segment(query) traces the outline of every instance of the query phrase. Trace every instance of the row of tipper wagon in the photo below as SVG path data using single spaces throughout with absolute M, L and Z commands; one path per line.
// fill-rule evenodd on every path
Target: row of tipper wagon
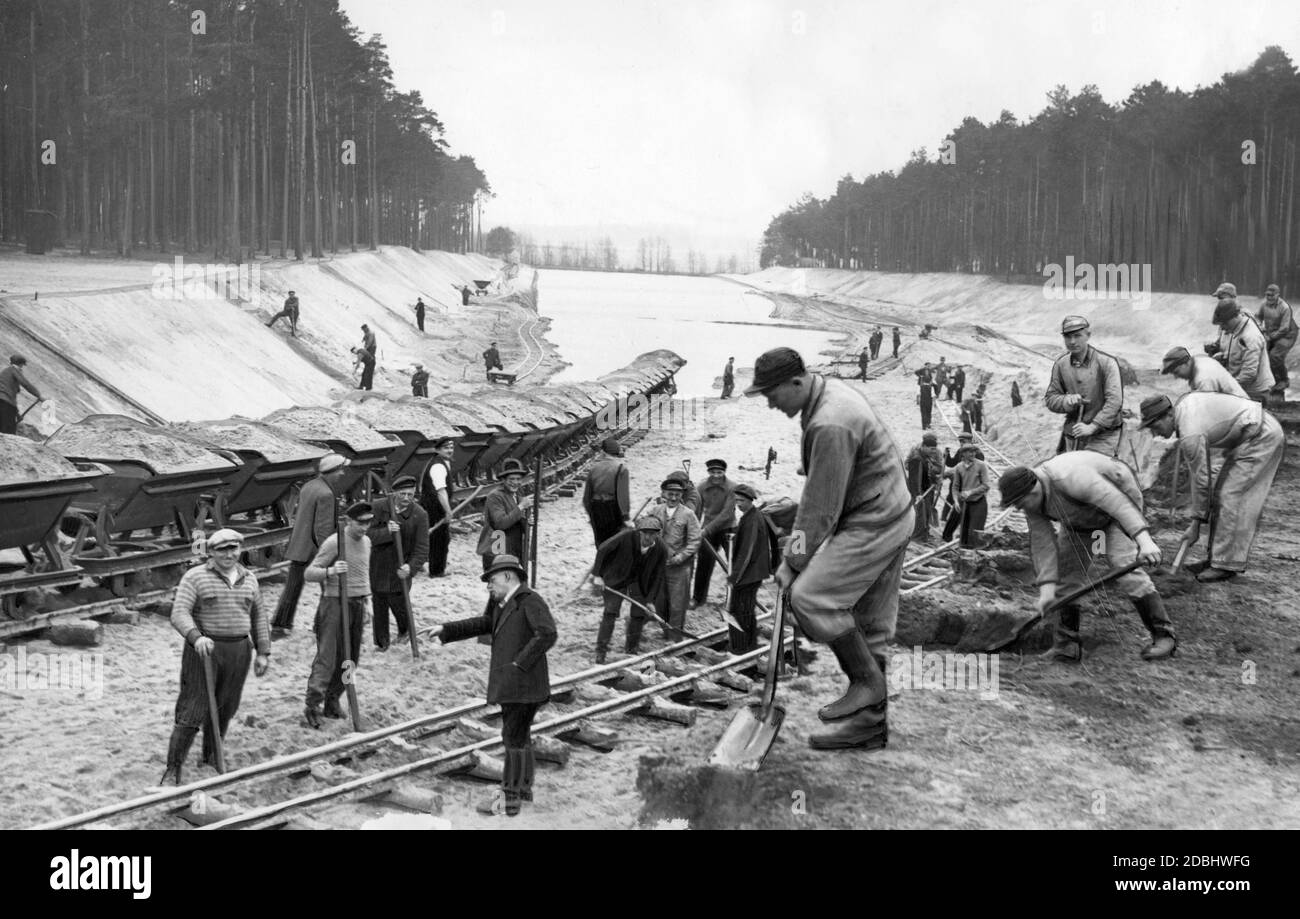
M 674 391 L 673 375 L 685 362 L 670 351 L 655 351 L 594 382 L 534 387 L 524 392 L 492 386 L 473 392 L 446 392 L 427 398 L 358 392 L 329 407 L 287 407 L 258 420 L 245 418 L 152 425 L 119 415 L 93 415 L 61 427 L 42 444 L 21 437 L 0 435 L 0 598 L 38 587 L 69 588 L 89 577 L 119 592 L 129 592 L 140 572 L 188 564 L 198 535 L 226 525 L 243 531 L 254 562 L 273 562 L 290 533 L 299 486 L 314 475 L 319 458 L 332 450 L 350 460 L 339 492 L 350 501 L 375 496 L 399 475 L 415 475 L 422 483 L 437 441 L 450 436 L 456 445 L 451 465 L 452 501 L 482 492 L 506 458 L 519 460 L 532 470 L 541 460 L 544 481 L 526 483 L 531 489 L 562 476 L 587 459 L 601 439 L 625 432 L 638 418 L 626 406 Z

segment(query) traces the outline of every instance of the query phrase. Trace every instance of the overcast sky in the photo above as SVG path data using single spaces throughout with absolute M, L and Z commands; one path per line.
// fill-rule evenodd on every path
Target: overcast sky
M 769 219 L 807 190 L 826 197 L 839 177 L 899 168 L 913 149 L 925 146 L 932 156 L 945 135 L 967 115 L 993 121 L 1005 107 L 1022 120 L 1040 111 L 1052 86 L 1096 84 L 1109 102 L 1120 102 L 1134 86 L 1156 79 L 1186 89 L 1215 82 L 1224 72 L 1246 68 L 1269 43 L 1300 59 L 1300 3 L 1295 0 L 1139 0 L 1068 2 L 975 0 L 475 0 L 342 0 L 342 6 L 364 35 L 382 33 L 399 90 L 418 89 L 444 122 L 452 152 L 473 154 L 498 196 L 484 209 L 484 225 L 588 227 L 600 224 L 682 228 L 714 250 L 758 239 Z

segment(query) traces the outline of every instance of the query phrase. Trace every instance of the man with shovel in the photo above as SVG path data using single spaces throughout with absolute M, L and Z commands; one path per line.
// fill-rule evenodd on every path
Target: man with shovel
M 1092 557 L 1108 559 L 1111 565 L 1121 569 L 1136 560 L 1152 568 L 1160 564 L 1161 552 L 1151 536 L 1143 514 L 1143 493 L 1130 468 L 1120 461 L 1086 449 L 1054 456 L 1033 469 L 1019 466 L 1007 470 L 998 481 L 1003 507 L 1016 506 L 1024 512 L 1029 528 L 1032 557 L 1040 593 L 1036 607 L 1041 615 L 1055 602 L 1058 590 L 1068 595 L 1083 586 Z M 1176 653 L 1175 632 L 1161 597 L 1148 575 L 1139 568 L 1115 579 L 1118 588 L 1130 599 L 1151 636 L 1151 642 L 1141 653 L 1143 660 L 1162 660 Z M 1051 660 L 1076 663 L 1082 659 L 1079 606 L 1071 602 L 1062 607 L 1053 645 L 1046 656 Z M 1053 531 L 1053 521 L 1060 524 L 1059 535 Z
M 44 400 L 39 392 L 24 375 L 23 370 L 27 363 L 27 359 L 23 355 L 15 354 L 11 356 L 9 366 L 0 371 L 0 434 L 16 434 L 19 417 L 18 406 L 18 396 L 21 388 L 27 390 L 38 402 Z
M 171 613 L 171 624 L 186 639 L 181 662 L 180 692 L 175 709 L 175 724 L 169 743 L 166 769 L 160 784 L 183 785 L 181 771 L 198 728 L 204 728 L 203 763 L 215 765 L 218 742 L 211 722 L 216 719 L 221 736 L 238 710 L 252 650 L 256 648 L 255 674 L 261 678 L 268 670 L 271 652 L 268 620 L 256 576 L 239 562 L 244 536 L 234 529 L 219 529 L 205 541 L 209 561 L 186 572 L 176 590 Z M 208 674 L 212 675 L 213 686 L 207 686 Z
M 609 646 L 624 600 L 620 593 L 631 596 L 630 617 L 626 633 L 625 654 L 637 654 L 647 614 L 638 604 L 643 604 L 658 612 L 668 610 L 666 571 L 669 552 L 660 536 L 663 524 L 657 516 L 647 515 L 638 519 L 635 530 L 624 529 L 600 544 L 593 568 L 593 584 L 603 590 L 604 610 L 597 638 L 595 663 L 605 664 Z
M 373 636 L 377 651 L 386 651 L 389 646 L 389 609 L 397 622 L 397 639 L 399 643 L 407 639 L 410 626 L 410 612 L 406 598 L 412 573 L 419 570 L 427 559 L 429 522 L 427 514 L 414 500 L 416 479 L 408 475 L 393 480 L 391 496 L 375 502 L 373 521 L 367 533 L 371 543 L 370 578 L 373 601 Z
M 1123 387 L 1118 360 L 1090 344 L 1090 323 L 1084 316 L 1066 316 L 1063 321 L 1061 331 L 1067 352 L 1056 359 L 1044 398 L 1047 410 L 1066 416 L 1057 452 L 1087 450 L 1110 456 L 1117 455 L 1122 429 Z M 975 430 L 982 430 L 982 424 L 977 424 Z
M 820 709 L 818 717 L 832 725 L 829 731 L 809 736 L 810 745 L 818 749 L 852 748 L 881 749 L 887 744 L 887 682 L 884 674 L 886 647 L 894 632 L 903 559 L 914 528 L 914 514 L 900 454 L 888 430 L 864 396 L 844 382 L 807 371 L 799 353 L 781 346 L 757 358 L 753 383 L 744 394 L 765 397 L 769 407 L 801 420 L 801 450 L 806 482 L 782 562 L 775 577 L 780 590 L 789 590 L 792 610 L 807 638 L 829 644 L 851 685 L 843 696 Z
M 696 515 L 682 503 L 684 487 L 679 480 L 671 476 L 660 485 L 664 503 L 652 508 L 649 513 L 659 520 L 664 543 L 669 553 L 666 572 L 667 589 L 668 621 L 676 631 L 684 626 L 691 588 L 692 563 L 699 549 L 701 538 L 701 528 Z

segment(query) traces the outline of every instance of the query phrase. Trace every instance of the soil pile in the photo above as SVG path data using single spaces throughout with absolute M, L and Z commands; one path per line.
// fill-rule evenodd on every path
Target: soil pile
M 82 474 L 74 465 L 54 450 L 22 437 L 11 435 L 0 435 L 0 486 L 19 483 L 57 480 L 75 477 Z
M 62 427 L 47 442 L 47 446 L 68 458 L 107 462 L 131 461 L 146 464 L 158 474 L 166 474 L 218 469 L 230 469 L 236 465 L 194 441 L 171 433 L 162 428 L 151 427 L 125 417 L 96 415 Z
M 400 442 L 395 438 L 378 432 L 362 421 L 351 411 L 337 411 L 333 409 L 305 407 L 295 407 L 274 412 L 264 418 L 265 422 L 306 440 L 318 441 L 333 440 L 341 441 L 357 452 L 388 449 Z M 349 408 L 356 403 L 344 403 Z
M 277 428 L 248 419 L 236 417 L 228 420 L 216 421 L 189 422 L 173 425 L 171 429 L 210 448 L 252 452 L 260 454 L 271 463 L 289 462 L 323 456 L 327 451 L 318 446 L 287 435 Z

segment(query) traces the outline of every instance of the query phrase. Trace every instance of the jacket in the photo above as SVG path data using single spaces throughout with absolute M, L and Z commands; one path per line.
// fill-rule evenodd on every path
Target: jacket
M 1123 388 L 1118 361 L 1107 353 L 1088 345 L 1082 360 L 1076 363 L 1068 352 L 1058 357 L 1053 366 L 1044 402 L 1049 411 L 1067 415 L 1062 427 L 1066 432 L 1076 422 L 1097 424 L 1099 434 L 1122 426 Z M 1088 400 L 1080 409 L 1065 407 L 1065 395 L 1078 393 Z
M 929 447 L 919 445 L 912 448 L 907 457 L 906 466 L 909 494 L 915 497 L 923 493 L 932 486 L 937 486 L 942 480 L 944 468 L 943 458 L 939 455 L 937 447 Z
M 1276 306 L 1270 307 L 1266 301 L 1262 304 L 1257 314 L 1257 318 L 1269 345 L 1279 340 L 1295 340 L 1298 330 L 1292 309 L 1286 300 L 1279 298 Z
M 301 490 L 292 533 L 284 556 L 291 561 L 305 564 L 312 561 L 320 547 L 328 536 L 334 534 L 337 528 L 337 499 L 331 487 L 324 477 L 317 476 L 305 484 Z
M 1219 348 L 1218 354 L 1224 358 L 1224 365 L 1228 371 L 1241 385 L 1247 393 L 1264 393 L 1271 389 L 1275 382 L 1267 355 L 1268 345 L 1259 327 L 1251 317 L 1242 313 L 1230 330 L 1227 326 L 1222 327 L 1217 341 Z
M 596 461 L 591 468 L 584 486 L 582 504 L 590 517 L 592 511 L 593 501 L 598 498 L 606 499 L 615 497 L 621 519 L 628 519 L 631 513 L 630 502 L 630 476 L 627 468 L 619 458 L 607 456 Z
M 1187 462 L 1193 484 L 1191 515 L 1207 522 L 1213 502 L 1213 481 L 1210 474 L 1209 449 L 1233 450 L 1257 434 L 1263 422 L 1263 407 L 1255 401 L 1219 393 L 1191 392 L 1181 397 L 1174 406 L 1175 434 L 1179 439 L 1178 448 L 1183 459 Z M 1231 460 L 1230 454 L 1224 462 Z
M 10 365 L 0 370 L 0 400 L 16 406 L 20 389 L 25 389 L 37 399 L 41 398 L 39 392 L 24 375 L 19 367 L 15 365 Z
M 1149 528 L 1144 518 L 1142 492 L 1131 470 L 1122 462 L 1092 451 L 1075 451 L 1055 456 L 1032 470 L 1042 487 L 1043 497 L 1039 505 L 1024 508 L 1029 531 L 1037 585 L 1058 582 L 1058 564 L 1055 533 L 1051 521 L 1058 521 L 1064 529 L 1087 532 L 1104 529 L 1114 522 L 1132 539 Z
M 446 623 L 440 637 L 446 643 L 484 635 L 491 636 L 491 653 L 486 701 L 490 704 L 540 703 L 548 701 L 550 685 L 546 652 L 555 644 L 557 637 L 556 626 L 545 600 L 522 583 L 504 605 L 491 604 L 488 614 Z
M 516 499 L 503 486 L 489 494 L 485 503 L 482 528 L 476 550 L 481 555 L 512 554 L 521 561 L 527 560 L 526 512 L 520 508 Z M 505 546 L 498 549 L 493 548 L 493 531 L 500 531 L 504 534 Z
M 893 439 L 865 397 L 845 383 L 813 373 L 809 400 L 801 415 L 802 436 L 801 451 L 806 480 L 793 530 L 804 533 L 802 552 L 798 540 L 789 540 L 785 558 L 795 571 L 802 571 L 818 548 L 836 531 L 846 527 L 874 529 L 891 523 L 911 508 L 902 459 Z
M 1195 355 L 1191 357 L 1193 368 L 1192 374 L 1187 382 L 1192 391 L 1223 393 L 1249 399 L 1248 394 L 1224 366 L 1212 357 L 1205 355 Z
M 773 559 L 780 556 L 776 536 L 761 510 L 754 505 L 740 517 L 733 544 L 731 571 L 727 581 L 733 586 L 743 586 L 763 582 L 773 573 Z
M 707 479 L 699 490 L 701 504 L 697 512 L 702 525 L 702 538 L 709 538 L 722 533 L 729 533 L 735 530 L 736 523 L 735 514 L 734 483 L 724 477 L 722 484 L 714 485 Z
M 679 504 L 675 510 L 670 512 L 667 503 L 656 505 L 649 513 L 660 519 L 662 526 L 662 539 L 669 552 L 670 564 L 673 557 L 681 556 L 676 565 L 688 564 L 698 551 L 701 539 L 701 530 L 699 522 L 694 513 L 683 504 Z
M 610 588 L 626 593 L 629 586 L 635 584 L 639 592 L 661 614 L 668 609 L 665 573 L 669 552 L 662 539 L 657 537 L 648 549 L 641 551 L 639 531 L 626 529 L 605 540 L 600 546 L 592 570 L 595 575 L 603 579 Z
M 367 532 L 371 542 L 370 575 L 371 590 L 375 593 L 403 593 L 402 580 L 395 574 L 401 563 L 408 563 L 413 575 L 428 559 L 429 537 L 429 517 L 422 507 L 412 501 L 405 514 L 395 516 L 401 529 L 403 559 L 398 561 L 395 540 L 387 525 L 394 518 L 391 498 L 384 498 L 373 504 L 374 519 Z
M 976 458 L 970 464 L 960 463 L 953 469 L 952 495 L 959 505 L 967 501 L 978 501 L 984 499 L 990 488 L 987 464 Z M 971 492 L 969 498 L 963 498 L 961 492 Z

